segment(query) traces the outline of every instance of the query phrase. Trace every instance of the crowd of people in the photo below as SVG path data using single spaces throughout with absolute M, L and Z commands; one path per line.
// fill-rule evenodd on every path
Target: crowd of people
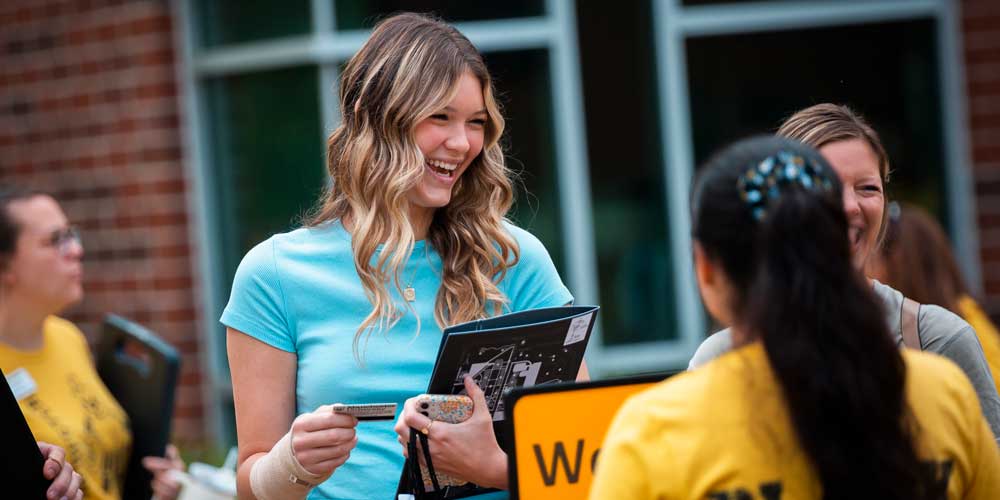
M 590 498 L 779 498 L 1000 499 L 1000 398 L 994 378 L 1000 363 L 1000 336 L 965 286 L 944 234 L 930 216 L 906 205 L 890 204 L 885 190 L 891 161 L 875 129 L 849 107 L 821 103 L 792 114 L 773 134 L 741 140 L 719 151 L 700 170 L 691 192 L 692 258 L 703 305 L 724 330 L 709 336 L 690 360 L 689 370 L 627 400 L 607 433 Z M 239 266 L 223 316 L 232 378 L 239 450 L 237 481 L 240 498 L 393 498 L 414 428 L 421 430 L 436 471 L 495 490 L 475 498 L 505 498 L 509 473 L 483 393 L 470 377 L 464 388 L 475 404 L 472 417 L 461 423 L 436 422 L 421 414 L 411 398 L 426 389 L 445 326 L 504 313 L 570 304 L 574 301 L 541 241 L 506 219 L 515 195 L 501 142 L 505 124 L 489 72 L 478 50 L 454 27 L 428 16 L 405 13 L 385 18 L 343 69 L 339 87 L 340 124 L 327 140 L 329 185 L 303 227 L 273 236 L 250 249 Z M 0 367 L 7 376 L 23 368 L 36 380 L 38 390 L 19 399 L 22 409 L 48 458 L 45 472 L 59 496 L 118 499 L 131 437 L 127 418 L 97 376 L 83 336 L 72 324 L 54 315 L 81 299 L 81 243 L 55 199 L 43 193 L 10 189 L 0 196 Z M 331 410 L 331 403 L 402 402 L 396 422 L 365 422 Z M 184 467 L 174 452 L 165 459 L 148 458 L 158 499 L 178 495 L 169 471 Z M 585 364 L 575 378 L 589 379 Z

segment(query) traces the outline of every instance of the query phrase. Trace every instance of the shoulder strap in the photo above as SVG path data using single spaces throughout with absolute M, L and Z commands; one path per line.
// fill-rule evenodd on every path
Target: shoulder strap
M 919 334 L 919 312 L 920 304 L 904 296 L 900 314 L 901 324 L 901 331 L 904 345 L 909 348 L 917 350 L 922 350 Z

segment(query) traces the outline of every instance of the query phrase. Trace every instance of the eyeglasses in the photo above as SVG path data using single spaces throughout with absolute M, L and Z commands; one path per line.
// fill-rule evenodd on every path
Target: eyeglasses
M 53 231 L 48 241 L 48 245 L 57 249 L 62 257 L 70 253 L 73 243 L 82 246 L 80 234 L 76 227 L 72 226 Z

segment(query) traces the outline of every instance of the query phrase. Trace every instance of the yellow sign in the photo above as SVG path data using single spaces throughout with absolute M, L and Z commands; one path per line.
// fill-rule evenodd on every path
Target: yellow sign
M 587 497 L 603 440 L 615 414 L 626 398 L 649 387 L 666 378 L 668 373 L 617 380 L 522 389 L 509 395 L 506 407 L 509 412 L 514 448 L 510 456 L 510 490 L 513 498 L 524 500 L 547 499 L 581 499 Z

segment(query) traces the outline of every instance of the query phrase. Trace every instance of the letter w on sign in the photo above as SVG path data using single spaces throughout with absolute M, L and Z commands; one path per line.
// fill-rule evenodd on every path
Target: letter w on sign
M 560 440 L 555 443 L 554 451 L 550 468 L 545 458 L 540 445 L 533 445 L 533 449 L 544 482 L 546 486 L 551 486 L 556 483 L 559 465 L 561 464 L 569 483 L 574 485 L 579 479 L 580 468 L 583 452 L 584 439 L 579 439 L 577 443 L 575 459 L 572 465 L 569 462 L 564 445 Z

